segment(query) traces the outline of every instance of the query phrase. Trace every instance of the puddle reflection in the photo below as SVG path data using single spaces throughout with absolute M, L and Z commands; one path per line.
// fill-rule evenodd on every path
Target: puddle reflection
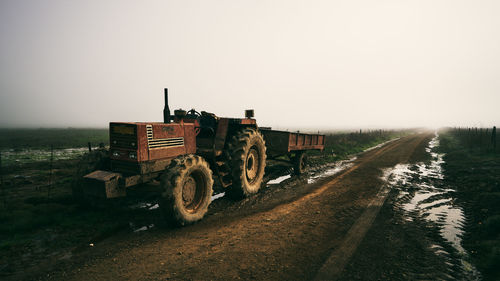
M 444 154 L 435 152 L 435 148 L 439 146 L 439 135 L 436 133 L 435 137 L 431 140 L 426 150 L 430 154 L 432 159 L 430 163 L 408 164 L 398 164 L 393 168 L 385 170 L 383 174 L 383 179 L 387 181 L 393 188 L 397 188 L 400 193 L 398 196 L 399 200 L 408 202 L 401 205 L 402 210 L 406 216 L 405 221 L 412 221 L 416 218 L 421 218 L 434 223 L 439 227 L 440 235 L 455 248 L 462 257 L 466 257 L 468 255 L 466 251 L 462 246 L 462 236 L 464 232 L 463 228 L 465 221 L 464 213 L 461 207 L 454 204 L 454 196 L 455 190 L 445 186 L 443 180 L 444 177 L 442 167 Z M 432 248 L 437 255 L 448 254 L 440 245 L 433 245 Z M 469 265 L 463 269 L 470 274 L 471 279 L 477 276 L 477 271 Z M 467 264 L 466 260 L 462 259 L 462 264 Z

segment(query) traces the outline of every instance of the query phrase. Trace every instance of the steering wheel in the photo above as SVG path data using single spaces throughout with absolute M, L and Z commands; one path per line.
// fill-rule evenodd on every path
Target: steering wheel
M 195 118 L 201 117 L 201 114 L 194 109 L 192 109 L 188 111 L 187 114 L 188 115 L 192 115 L 197 117 Z

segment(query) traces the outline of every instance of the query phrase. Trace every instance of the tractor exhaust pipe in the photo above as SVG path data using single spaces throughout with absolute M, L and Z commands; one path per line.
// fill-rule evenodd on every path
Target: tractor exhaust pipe
M 168 89 L 166 88 L 165 87 L 164 92 L 165 104 L 163 112 L 163 115 L 164 123 L 170 123 L 171 118 L 170 117 L 170 111 L 168 103 Z

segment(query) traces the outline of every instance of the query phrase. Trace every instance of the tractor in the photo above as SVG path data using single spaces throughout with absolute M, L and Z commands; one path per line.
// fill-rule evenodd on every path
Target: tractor
M 127 188 L 155 180 L 160 182 L 161 190 L 160 208 L 168 221 L 180 225 L 188 225 L 200 220 L 207 212 L 213 191 L 214 181 L 232 198 L 243 198 L 257 192 L 262 184 L 266 163 L 266 144 L 255 120 L 253 110 L 245 110 L 245 118 L 225 118 L 203 111 L 199 112 L 193 109 L 187 111 L 180 109 L 176 110 L 171 114 L 168 103 L 168 90 L 164 89 L 165 103 L 163 114 L 163 122 L 111 122 L 109 126 L 110 149 L 95 156 L 92 167 L 87 166 L 80 170 L 80 174 L 73 183 L 73 194 L 76 198 L 90 200 L 95 197 L 112 198 L 126 196 Z

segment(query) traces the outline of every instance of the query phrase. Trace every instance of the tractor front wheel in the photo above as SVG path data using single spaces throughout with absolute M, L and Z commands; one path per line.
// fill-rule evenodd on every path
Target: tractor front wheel
M 199 156 L 193 155 L 185 155 L 177 158 L 173 160 L 168 169 L 161 177 L 161 184 L 163 191 L 160 206 L 167 220 L 172 223 L 182 226 L 191 224 L 202 219 L 207 212 L 211 199 L 213 183 L 212 173 L 207 162 Z

